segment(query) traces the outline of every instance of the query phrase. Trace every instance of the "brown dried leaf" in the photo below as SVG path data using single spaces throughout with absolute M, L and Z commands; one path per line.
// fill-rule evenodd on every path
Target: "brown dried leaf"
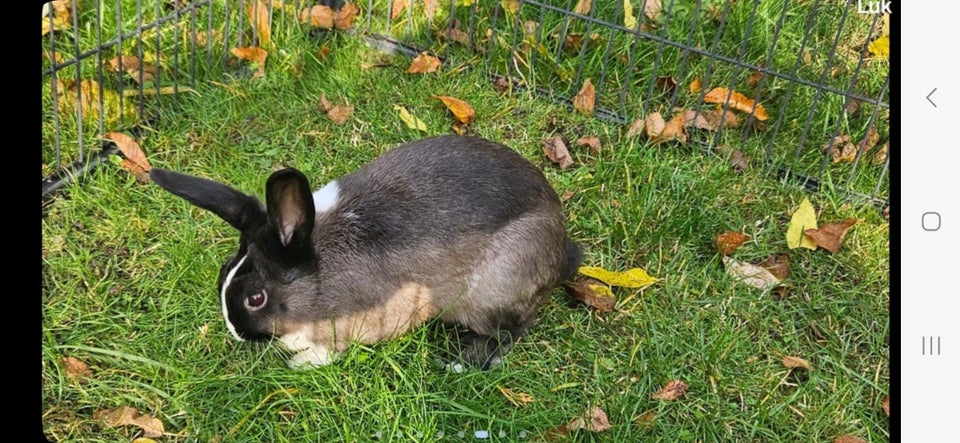
M 856 156 L 856 148 L 851 141 L 851 137 L 848 135 L 838 135 L 823 145 L 822 150 L 830 154 L 833 162 L 848 161 L 853 161 Z
M 800 368 L 808 370 L 811 370 L 811 365 L 804 359 L 799 357 L 791 356 L 784 356 L 782 360 L 783 365 L 788 368 Z
M 44 5 L 42 16 L 42 36 L 50 32 L 68 29 L 72 26 L 72 21 L 71 0 L 55 0 Z M 52 23 L 49 15 L 51 12 L 53 16 Z
M 752 73 L 748 76 L 747 80 L 747 84 L 750 88 L 754 88 L 758 85 L 763 73 L 759 71 L 752 71 Z
M 522 407 L 526 406 L 534 400 L 532 396 L 529 394 L 521 392 L 515 392 L 509 389 L 502 386 L 497 386 L 500 391 L 507 399 L 510 403 L 517 407 Z
M 439 100 L 452 112 L 458 121 L 464 124 L 468 124 L 475 120 L 476 115 L 474 109 L 466 102 L 453 96 L 432 96 L 431 98 Z
M 749 167 L 750 158 L 743 153 L 742 151 L 738 150 L 734 150 L 731 155 L 730 160 L 731 166 L 733 170 L 736 174 L 741 174 Z
M 763 267 L 749 263 L 740 262 L 728 256 L 723 256 L 722 258 L 727 274 L 731 276 L 734 280 L 739 281 L 756 288 L 763 290 L 771 289 L 780 285 L 780 280 L 770 272 Z
M 140 59 L 134 56 L 124 56 L 120 57 L 116 57 L 108 61 L 107 65 L 110 70 L 114 72 L 120 72 L 121 69 L 139 83 L 143 83 L 151 81 L 156 77 L 157 71 L 156 66 L 146 63 L 141 63 Z M 142 82 L 141 79 L 141 68 L 142 70 Z
M 251 26 L 256 29 L 259 39 L 259 46 L 264 47 L 269 46 L 271 42 L 270 17 L 270 11 L 266 3 L 261 0 L 255 0 L 247 4 L 246 13 Z
M 84 79 L 79 82 L 72 80 L 63 81 L 58 79 L 55 83 L 58 97 L 58 109 L 61 114 L 76 116 L 79 110 L 80 117 L 84 119 L 98 118 L 102 112 L 104 120 L 109 126 L 113 126 L 122 120 L 128 123 L 138 120 L 139 116 L 135 100 L 125 100 L 121 103 L 121 97 L 117 91 L 105 88 L 94 80 Z
M 507 91 L 511 88 L 511 84 L 510 80 L 505 77 L 498 76 L 494 83 L 494 88 L 497 92 L 502 94 Z
M 660 15 L 662 10 L 661 0 L 646 0 L 644 7 L 644 13 L 650 20 L 654 21 L 658 21 Z
M 601 312 L 614 312 L 617 301 L 616 297 L 608 286 L 599 280 L 589 278 L 581 278 L 565 285 L 566 293 L 574 299 L 582 302 L 596 309 Z
M 775 254 L 770 256 L 758 265 L 770 272 L 773 276 L 782 281 L 790 276 L 789 255 L 780 253 L 782 254 Z
M 583 86 L 573 99 L 573 105 L 575 109 L 587 115 L 592 115 L 595 108 L 596 93 L 590 78 L 587 78 L 584 82 Z
M 574 163 L 566 145 L 560 136 L 555 136 L 542 142 L 543 153 L 553 162 L 561 168 L 566 168 L 572 166 Z
M 885 220 L 889 220 L 890 212 L 890 207 L 888 204 L 883 210 L 881 215 Z
M 86 363 L 74 357 L 64 357 L 62 360 L 65 372 L 68 378 L 74 380 L 82 381 L 93 376 L 92 372 L 89 368 Z
M 699 77 L 695 77 L 691 82 L 689 86 L 690 93 L 693 95 L 697 95 L 701 92 L 702 88 L 702 86 L 701 81 Z
M 592 0 L 578 0 L 578 1 L 574 8 L 573 12 L 578 14 L 585 15 L 589 14 L 592 4 Z
M 886 142 L 878 149 L 873 153 L 872 158 L 872 163 L 875 165 L 881 165 L 885 163 L 887 159 L 888 151 L 888 146 L 889 142 Z
M 406 71 L 409 74 L 416 74 L 431 73 L 437 71 L 441 65 L 441 61 L 436 57 L 431 55 L 426 52 L 422 52 L 414 59 Z
M 673 93 L 677 86 L 676 80 L 671 76 L 658 76 L 656 79 L 656 84 L 658 88 L 666 93 Z
M 299 19 L 301 23 L 307 23 L 311 26 L 326 29 L 334 28 L 335 11 L 328 6 L 320 5 L 315 5 L 313 6 L 302 10 L 299 15 Z
M 257 69 L 252 76 L 254 78 L 262 77 L 264 75 L 265 63 L 268 53 L 263 48 L 257 47 L 244 47 L 240 48 L 231 48 L 231 53 L 238 58 L 244 60 L 251 61 L 257 64 Z
M 334 26 L 339 30 L 347 30 L 351 28 L 354 21 L 360 11 L 359 7 L 357 6 L 355 2 L 350 2 L 344 4 L 339 10 L 335 12 L 333 20 L 334 22 Z
M 575 192 L 571 190 L 566 190 L 561 196 L 561 201 L 565 202 L 569 200 L 576 194 Z
M 348 121 L 354 110 L 353 105 L 335 105 L 329 102 L 325 96 L 326 95 L 321 95 L 320 100 L 320 106 L 323 111 L 326 112 L 327 117 L 336 125 L 343 125 Z
M 858 149 L 858 152 L 866 152 L 873 148 L 877 144 L 879 140 L 879 135 L 876 130 L 872 125 L 863 138 L 857 145 Z
M 578 146 L 589 146 L 591 154 L 595 155 L 599 153 L 601 146 L 601 142 L 598 136 L 583 136 L 574 143 Z
M 753 112 L 756 119 L 763 121 L 767 120 L 768 116 L 762 105 L 757 103 L 738 92 L 722 87 L 717 87 L 708 92 L 704 99 L 706 103 L 726 104 L 729 107 L 749 114 Z
M 687 142 L 687 136 L 683 126 L 684 118 L 683 113 L 677 113 L 664 125 L 663 129 L 655 139 L 658 142 L 665 142 L 675 140 L 682 142 Z
M 135 408 L 127 406 L 122 406 L 114 410 L 99 410 L 94 413 L 94 419 L 99 420 L 107 427 L 118 427 L 132 425 L 139 427 L 144 431 L 144 437 L 151 438 L 162 437 L 164 430 L 163 423 L 158 419 L 152 416 L 146 415 L 139 415 Z
M 715 130 L 721 127 L 721 123 L 723 128 L 735 128 L 739 126 L 740 120 L 738 116 L 731 111 L 723 109 L 713 109 L 705 111 L 702 113 L 710 126 Z
M 886 416 L 890 417 L 890 399 L 888 394 L 884 399 L 881 404 L 881 407 L 884 412 Z
M 833 443 L 867 443 L 867 441 L 860 437 L 848 435 L 844 435 L 846 436 L 842 436 L 836 437 L 833 441 Z
M 680 380 L 672 380 L 662 387 L 658 392 L 653 394 L 652 399 L 659 400 L 671 401 L 676 399 L 685 393 L 688 388 L 687 384 Z
M 857 219 L 849 218 L 839 222 L 826 224 L 821 226 L 817 229 L 807 229 L 803 233 L 812 240 L 817 246 L 828 250 L 833 253 L 837 253 L 841 245 L 848 230 L 859 221 Z
M 582 417 L 575 417 L 567 426 L 567 430 L 572 432 L 581 429 L 585 429 L 591 432 L 602 432 L 611 428 L 608 418 L 604 411 L 600 407 L 594 406 L 587 409 L 584 413 Z
M 642 427 L 648 427 L 652 426 L 655 419 L 657 415 L 655 411 L 649 410 L 633 418 L 633 422 L 638 425 Z
M 665 122 L 662 116 L 659 112 L 653 112 L 644 119 L 644 127 L 647 138 L 654 139 L 658 138 L 663 131 L 665 126 Z
M 435 34 L 439 37 L 437 38 L 453 41 L 460 44 L 465 46 L 469 46 L 470 39 L 469 34 L 455 27 L 454 28 L 439 30 Z
M 144 153 L 135 140 L 127 134 L 116 132 L 112 132 L 105 135 L 103 138 L 114 142 L 118 149 L 123 155 L 124 159 L 121 162 L 121 167 L 134 174 L 138 181 L 142 183 L 150 183 L 149 174 L 151 167 Z
M 640 134 L 644 131 L 645 127 L 645 119 L 636 119 L 627 130 L 626 137 L 632 137 L 636 136 Z M 662 122 L 662 116 L 661 119 Z
M 725 231 L 717 236 L 715 239 L 715 245 L 720 253 L 724 256 L 730 255 L 734 251 L 749 238 L 746 234 L 734 231 Z
M 390 18 L 395 21 L 400 15 L 407 7 L 412 0 L 393 0 Z
M 694 110 L 689 110 L 681 109 L 677 112 L 682 112 L 683 116 L 683 126 L 709 130 L 716 130 L 716 125 L 709 122 L 706 118 L 703 112 L 697 112 Z

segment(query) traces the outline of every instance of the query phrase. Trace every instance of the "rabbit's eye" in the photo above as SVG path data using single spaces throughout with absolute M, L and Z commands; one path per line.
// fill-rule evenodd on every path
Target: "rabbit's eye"
M 247 307 L 253 310 L 256 310 L 262 307 L 265 303 L 267 299 L 267 295 L 265 291 L 262 290 L 258 292 L 251 295 L 246 298 L 245 303 Z

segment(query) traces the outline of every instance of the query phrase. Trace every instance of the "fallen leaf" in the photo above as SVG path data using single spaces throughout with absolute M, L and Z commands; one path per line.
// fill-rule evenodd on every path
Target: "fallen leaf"
M 738 92 L 721 87 L 717 87 L 710 91 L 704 98 L 705 103 L 725 104 L 729 107 L 747 113 L 753 113 L 756 118 L 761 121 L 765 121 L 769 118 L 762 105 L 757 103 Z
M 647 137 L 651 139 L 657 139 L 663 131 L 665 126 L 665 122 L 662 116 L 659 112 L 654 112 L 649 114 L 644 120 L 644 127 Z
M 450 96 L 432 96 L 431 98 L 439 100 L 452 112 L 457 120 L 462 123 L 467 124 L 471 123 L 476 117 L 474 109 L 466 102 L 460 99 Z
M 299 15 L 299 19 L 301 23 L 307 23 L 311 26 L 326 29 L 334 28 L 334 23 L 335 13 L 333 9 L 328 6 L 320 5 L 315 5 L 313 6 L 302 10 Z
M 830 155 L 833 163 L 844 161 L 853 161 L 856 157 L 856 147 L 851 141 L 851 137 L 848 135 L 841 135 L 835 137 L 830 141 L 823 145 L 822 150 Z
M 683 126 L 709 130 L 716 130 L 717 126 L 716 124 L 712 124 L 708 121 L 703 112 L 698 112 L 694 110 L 681 110 L 683 117 Z
M 392 4 L 390 18 L 392 20 L 396 20 L 400 15 L 405 10 L 412 0 L 394 0 Z
M 422 0 L 424 12 L 428 19 L 428 20 L 432 20 L 435 14 L 437 7 L 437 0 Z
M 591 79 L 587 78 L 580 90 L 573 99 L 573 107 L 585 115 L 591 115 L 594 113 L 596 96 L 595 88 L 592 84 Z
M 879 140 L 879 135 L 874 127 L 871 124 L 871 126 L 860 142 L 857 143 L 857 149 L 858 153 L 866 152 L 873 148 L 877 144 Z
M 760 80 L 762 76 L 762 72 L 758 71 L 752 71 L 750 75 L 748 76 L 747 80 L 747 84 L 750 88 L 754 88 L 758 85 Z
M 64 365 L 64 369 L 66 374 L 69 379 L 81 381 L 85 379 L 93 376 L 92 372 L 89 368 L 86 363 L 74 357 L 64 357 L 62 360 Z
M 819 247 L 821 247 L 833 253 L 837 253 L 849 229 L 859 221 L 857 219 L 849 218 L 839 222 L 826 224 L 817 229 L 808 229 L 804 230 L 804 234 L 808 237 Z
M 879 59 L 884 60 L 888 60 L 890 51 L 889 46 L 889 36 L 885 35 L 876 39 L 868 45 L 868 49 L 871 54 Z
M 817 229 L 816 213 L 812 205 L 808 199 L 804 198 L 797 209 L 792 215 L 787 227 L 786 238 L 788 249 L 794 249 L 801 247 L 816 251 L 817 246 L 812 240 L 803 235 L 804 231 L 808 229 Z
M 469 132 L 469 128 L 467 124 L 455 120 L 451 128 L 456 135 L 464 135 Z
M 730 160 L 731 166 L 733 170 L 736 174 L 741 174 L 749 167 L 750 158 L 743 153 L 742 151 L 738 150 L 734 150 L 731 155 Z
M 243 47 L 241 48 L 231 48 L 231 53 L 238 58 L 256 63 L 257 67 L 256 70 L 251 77 L 256 78 L 264 76 L 265 62 L 268 54 L 267 51 L 259 47 Z
M 255 0 L 252 2 L 248 3 L 246 10 L 247 16 L 250 23 L 257 31 L 259 38 L 259 46 L 264 47 L 269 47 L 271 42 L 270 17 L 270 11 L 266 3 L 260 0 Z
M 141 63 L 140 59 L 134 56 L 123 56 L 121 57 L 116 57 L 108 61 L 107 65 L 110 70 L 114 72 L 121 72 L 121 70 L 126 73 L 138 83 L 145 83 L 154 79 L 157 73 L 156 65 Z
M 884 220 L 889 220 L 890 212 L 890 205 L 886 205 L 883 210 L 881 214 L 882 218 L 886 219 Z
M 65 30 L 70 28 L 72 24 L 72 19 L 71 0 L 54 0 L 43 5 L 42 16 L 42 36 L 54 31 Z
M 572 166 L 574 163 L 566 145 L 560 136 L 554 136 L 542 142 L 542 148 L 545 155 L 562 169 Z
M 680 380 L 671 380 L 656 393 L 652 394 L 652 399 L 670 401 L 675 400 L 685 393 L 688 388 L 687 384 Z
M 631 125 L 627 130 L 626 137 L 632 137 L 636 136 L 640 134 L 644 131 L 645 127 L 645 120 L 637 118 Z M 662 116 L 661 119 L 662 122 Z
M 335 12 L 333 20 L 334 22 L 334 26 L 339 30 L 347 30 L 351 28 L 354 21 L 360 11 L 355 2 L 350 2 L 344 4 L 340 9 Z
M 421 131 L 426 133 L 428 130 L 425 123 L 421 120 L 413 115 L 404 107 L 398 105 L 394 105 L 394 109 L 398 111 L 400 119 L 405 123 L 408 128 Z
M 469 46 L 470 42 L 470 37 L 468 33 L 459 29 L 454 27 L 448 29 L 438 30 L 435 34 L 441 39 L 453 41 L 460 44 L 465 46 Z
M 662 130 L 653 140 L 657 142 L 666 142 L 676 140 L 683 142 L 687 142 L 687 136 L 684 127 L 684 113 L 677 113 L 672 117 L 670 121 L 666 122 Z
M 634 14 L 631 0 L 623 0 L 624 26 L 628 29 L 636 29 L 638 22 L 636 17 Z
M 811 370 L 811 365 L 804 359 L 799 357 L 791 356 L 784 356 L 782 359 L 782 363 L 785 367 L 790 368 L 800 368 L 808 370 Z
M 878 149 L 873 153 L 872 158 L 872 163 L 875 165 L 881 165 L 885 163 L 887 159 L 888 151 L 888 142 L 886 142 Z
M 699 77 L 695 77 L 691 82 L 689 86 L 690 93 L 693 95 L 696 95 L 700 93 L 702 89 L 701 81 Z
M 864 439 L 856 436 L 847 435 L 843 436 L 836 437 L 833 441 L 833 443 L 866 443 L 868 442 Z
M 102 115 L 105 123 L 111 126 L 115 126 L 122 121 L 127 123 L 138 121 L 139 117 L 135 100 L 121 100 L 121 96 L 117 91 L 105 88 L 96 81 L 85 79 L 78 83 L 74 80 L 62 81 L 58 79 L 55 81 L 58 109 L 61 114 L 77 116 L 79 111 L 79 117 L 83 119 L 96 119 Z
M 573 10 L 573 12 L 578 14 L 585 15 L 589 14 L 592 4 L 592 0 L 578 0 Z
M 106 427 L 118 427 L 132 425 L 139 427 L 144 431 L 144 437 L 151 438 L 162 437 L 164 430 L 163 423 L 158 419 L 152 416 L 146 415 L 140 415 L 135 408 L 127 406 L 122 406 L 114 410 L 99 410 L 94 413 L 94 420 L 100 420 Z
M 781 281 L 785 280 L 790 276 L 789 257 L 787 254 L 773 254 L 758 265 L 767 270 L 775 277 Z
M 505 77 L 498 76 L 494 83 L 494 88 L 497 92 L 501 94 L 511 89 L 511 84 L 510 80 Z
M 520 0 L 501 0 L 501 6 L 507 13 L 511 15 L 515 15 L 519 11 L 520 5 Z
M 329 102 L 325 96 L 326 95 L 321 95 L 320 100 L 320 106 L 330 120 L 337 125 L 343 125 L 348 121 L 354 109 L 353 105 L 335 105 Z
M 890 399 L 888 394 L 884 399 L 881 404 L 881 407 L 884 412 L 886 416 L 890 417 Z
M 608 418 L 604 411 L 600 407 L 594 406 L 587 409 L 581 417 L 576 417 L 567 425 L 567 429 L 572 432 L 581 429 L 585 429 L 591 432 L 602 432 L 611 428 Z
M 102 138 L 113 141 L 124 158 L 119 166 L 134 174 L 138 181 L 142 183 L 150 183 L 149 174 L 151 167 L 144 153 L 137 143 L 135 139 L 126 134 L 118 132 L 110 132 Z
M 780 285 L 781 281 L 765 268 L 753 264 L 738 261 L 728 256 L 723 256 L 722 260 L 727 273 L 733 279 L 759 289 L 764 290 L 772 289 Z
M 644 7 L 644 13 L 650 20 L 654 21 L 658 21 L 662 10 L 661 0 L 645 0 Z
M 571 190 L 566 190 L 561 196 L 561 201 L 567 201 L 571 199 L 576 193 L 575 192 Z
M 660 280 L 652 277 L 644 270 L 640 268 L 632 268 L 626 271 L 620 272 L 609 271 L 599 267 L 582 266 L 577 270 L 580 274 L 597 279 L 609 285 L 628 288 L 642 288 Z
M 610 288 L 598 280 L 588 278 L 586 279 L 578 279 L 570 283 L 564 285 L 568 296 L 602 312 L 613 312 L 617 303 L 617 299 Z
M 638 425 L 644 427 L 648 427 L 652 426 L 657 416 L 656 412 L 652 410 L 649 410 L 633 418 L 633 422 Z
M 658 88 L 667 93 L 671 93 L 677 88 L 677 83 L 675 79 L 671 76 L 660 76 L 656 78 L 656 84 Z
M 598 136 L 583 136 L 574 143 L 578 146 L 589 146 L 591 154 L 595 155 L 599 153 L 601 146 L 601 142 Z
M 143 437 L 133 439 L 131 443 L 159 443 L 155 440 L 150 438 Z
M 431 55 L 426 52 L 421 52 L 411 63 L 405 73 L 414 74 L 431 73 L 436 71 L 441 65 L 441 61 L 436 57 Z
M 739 117 L 731 111 L 724 109 L 713 109 L 702 112 L 712 131 L 722 127 L 725 128 L 735 128 L 739 126 L 740 122 Z
M 507 399 L 512 404 L 517 407 L 521 407 L 526 406 L 534 400 L 533 397 L 529 394 L 521 392 L 515 392 L 509 389 L 502 386 L 497 386 L 500 391 Z
M 724 256 L 730 255 L 734 251 L 749 238 L 746 234 L 734 231 L 725 231 L 717 236 L 715 239 L 715 245 L 720 253 Z

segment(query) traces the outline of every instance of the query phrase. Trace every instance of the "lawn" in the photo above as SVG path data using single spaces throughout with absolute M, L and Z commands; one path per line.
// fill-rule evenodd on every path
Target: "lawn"
M 844 188 L 866 189 L 876 184 L 878 168 L 831 162 L 821 190 L 814 194 L 792 182 L 777 180 L 764 155 L 806 147 L 800 157 L 786 159 L 814 172 L 824 157 L 820 148 L 838 126 L 858 140 L 877 115 L 871 109 L 838 123 L 837 113 L 809 111 L 844 105 L 842 100 L 774 77 L 763 100 L 770 114 L 791 114 L 774 125 L 713 131 L 688 128 L 689 142 L 654 143 L 646 134 L 627 136 L 631 120 L 659 111 L 669 118 L 672 106 L 694 107 L 698 97 L 687 88 L 692 79 L 748 91 L 738 80 L 751 72 L 673 50 L 631 53 L 631 40 L 597 25 L 616 57 L 606 59 L 601 48 L 582 58 L 549 64 L 560 45 L 538 53 L 536 37 L 512 89 L 498 90 L 488 71 L 504 73 L 512 68 L 497 56 L 472 56 L 449 42 L 436 42 L 445 62 L 436 73 L 408 74 L 409 55 L 378 52 L 353 32 L 306 30 L 280 9 L 272 15 L 272 44 L 262 77 L 251 78 L 257 67 L 226 54 L 201 52 L 197 80 L 175 97 L 157 93 L 146 100 L 157 112 L 138 141 L 152 165 L 215 179 L 262 197 L 265 179 L 277 167 L 296 166 L 317 186 L 352 171 L 398 143 L 453 131 L 454 117 L 435 95 L 456 96 L 477 112 L 467 132 L 503 142 L 540 167 L 563 200 L 571 236 L 585 248 L 584 264 L 617 271 L 640 267 L 660 280 L 642 289 L 613 287 L 617 309 L 607 313 L 574 301 L 558 287 L 532 329 L 494 370 L 451 373 L 439 361 L 446 344 L 439 325 L 432 323 L 394 341 L 351 348 L 330 365 L 305 371 L 290 371 L 280 345 L 234 342 L 224 324 L 216 288 L 219 266 L 236 250 L 238 235 L 228 224 L 151 184 L 140 183 L 114 159 L 67 186 L 42 217 L 42 422 L 47 438 L 59 441 L 131 441 L 143 435 L 144 426 L 113 424 L 102 415 L 126 406 L 163 424 L 162 441 L 831 441 L 842 436 L 888 441 L 888 417 L 880 406 L 889 393 L 889 224 L 877 208 L 848 198 Z M 780 289 L 760 290 L 729 276 L 713 239 L 724 231 L 742 232 L 750 238 L 729 256 L 753 264 L 783 253 L 791 270 Z M 788 248 L 785 234 L 792 215 L 804 198 L 811 200 L 820 224 L 857 218 L 838 252 Z M 120 128 L 56 110 L 49 82 L 43 82 L 45 104 L 58 118 L 44 118 L 44 140 L 80 132 L 88 149 L 97 143 L 96 134 Z M 589 116 L 566 105 L 588 75 L 597 85 L 607 65 L 596 106 L 630 118 L 623 124 Z M 391 23 L 393 34 L 418 41 L 449 18 L 448 6 L 432 20 L 414 20 L 415 8 Z M 746 29 L 751 20 L 768 23 L 781 19 L 781 5 L 732 10 L 725 29 Z M 705 17 L 699 27 L 678 19 L 667 32 L 710 48 L 716 21 Z M 516 20 L 537 19 L 545 38 L 564 31 L 560 13 L 526 6 Z M 542 142 L 556 135 L 567 141 L 574 164 L 562 169 L 544 155 Z M 568 424 L 594 406 L 605 412 L 610 429 L 566 431 Z M 770 29 L 759 25 L 743 51 L 745 60 L 765 59 Z M 786 14 L 781 39 L 802 40 L 806 14 Z M 344 124 L 334 123 L 320 107 L 320 97 L 354 109 Z M 873 64 L 859 84 L 868 97 L 884 87 L 884 75 Z M 671 93 L 639 94 L 658 76 L 673 76 L 679 86 Z M 674 379 L 689 386 L 676 400 L 657 400 L 653 395 Z M 789 70 L 799 47 L 775 52 L 768 67 Z M 738 39 L 724 32 L 716 45 L 739 53 Z M 709 16 L 680 1 L 675 16 Z M 574 143 L 583 136 L 598 136 L 602 146 L 595 150 Z M 422 120 L 425 131 L 407 125 L 397 107 Z M 158 29 L 150 38 L 176 40 L 181 30 Z M 802 357 L 809 368 L 787 368 L 783 357 Z M 623 11 L 608 5 L 595 16 L 611 19 Z M 737 151 L 751 158 L 746 167 L 731 160 Z M 96 78 L 89 65 L 79 70 L 81 78 Z M 498 34 L 510 48 L 514 36 L 503 30 Z M 238 14 L 230 26 L 244 26 L 247 18 Z M 470 5 L 455 7 L 455 14 L 469 14 Z M 536 88 L 551 90 L 562 99 L 547 97 Z M 845 36 L 866 32 L 852 24 Z M 473 26 L 495 26 L 490 17 Z M 506 14 L 496 26 L 509 26 Z

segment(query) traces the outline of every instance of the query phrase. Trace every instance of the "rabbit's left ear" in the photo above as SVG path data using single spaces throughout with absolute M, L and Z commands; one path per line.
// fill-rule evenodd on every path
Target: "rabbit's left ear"
M 265 222 L 263 207 L 257 198 L 245 194 L 229 186 L 211 180 L 153 167 L 149 173 L 152 181 L 166 190 L 186 200 L 196 206 L 211 211 L 227 222 L 236 229 L 242 232 L 250 231 Z
M 276 228 L 282 245 L 286 247 L 291 245 L 310 245 L 315 218 L 315 208 L 313 198 L 307 178 L 298 170 L 290 168 L 274 172 L 266 182 L 266 200 L 268 217 L 272 227 Z

